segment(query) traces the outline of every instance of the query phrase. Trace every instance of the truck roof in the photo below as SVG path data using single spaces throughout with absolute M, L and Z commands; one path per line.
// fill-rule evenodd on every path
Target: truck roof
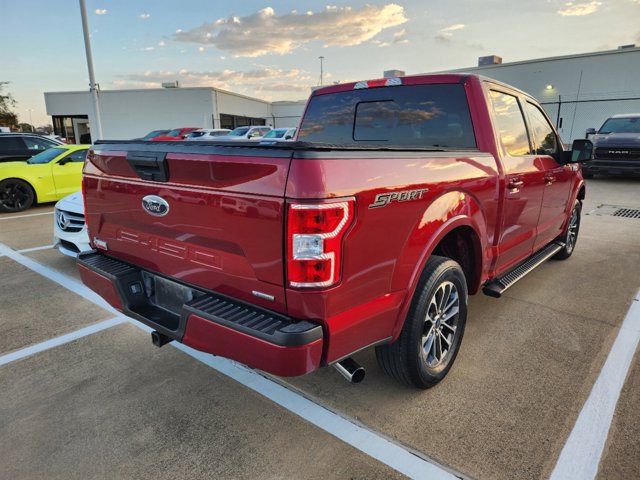
M 531 97 L 531 95 L 513 86 L 489 77 L 481 75 L 468 73 L 439 73 L 435 74 L 422 74 L 388 78 L 381 78 L 333 85 L 316 89 L 312 92 L 311 96 L 348 91 L 361 88 L 403 85 L 415 85 L 435 83 L 462 83 L 470 78 L 474 78 L 478 81 L 489 81 L 496 84 L 505 86 L 512 90 L 518 91 L 524 95 Z
M 640 118 L 640 113 L 628 113 L 624 114 L 616 114 L 609 117 L 610 118 Z

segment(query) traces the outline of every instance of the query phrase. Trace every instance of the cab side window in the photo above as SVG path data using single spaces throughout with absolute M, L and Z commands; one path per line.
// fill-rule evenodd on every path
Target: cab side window
M 66 158 L 69 160 L 73 162 L 84 162 L 88 150 L 79 150 L 69 154 Z
M 519 156 L 532 154 L 529 139 L 523 114 L 520 104 L 516 96 L 492 90 L 490 96 L 497 128 L 502 145 L 507 154 L 511 156 Z
M 539 155 L 547 155 L 554 156 L 558 151 L 558 142 L 554 130 L 540 109 L 536 105 L 526 102 L 526 109 L 530 122 L 535 148 L 535 153 Z

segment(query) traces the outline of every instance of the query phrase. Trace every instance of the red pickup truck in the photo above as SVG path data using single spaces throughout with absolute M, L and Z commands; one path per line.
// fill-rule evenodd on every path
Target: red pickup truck
M 547 258 L 567 259 L 575 248 L 585 190 L 579 162 L 590 160 L 593 146 L 589 140 L 576 140 L 571 151 L 563 151 L 562 143 L 544 111 L 532 97 L 506 85 L 480 76 L 449 74 L 413 76 L 337 85 L 317 90 L 310 97 L 295 141 L 276 145 L 106 141 L 96 143 L 88 154 L 83 179 L 86 218 L 94 251 L 77 260 L 83 281 L 117 309 L 153 328 L 152 340 L 158 347 L 172 340 L 281 376 L 297 376 L 331 364 L 353 381 L 360 381 L 365 373 L 350 357 L 364 348 L 375 346 L 379 365 L 387 374 L 407 384 L 426 389 L 441 380 L 451 368 L 460 346 L 466 321 L 468 295 L 481 291 L 496 297 Z

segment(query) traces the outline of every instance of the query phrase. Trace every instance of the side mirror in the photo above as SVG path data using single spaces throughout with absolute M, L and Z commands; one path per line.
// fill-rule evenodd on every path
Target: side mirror
M 62 166 L 70 162 L 72 160 L 67 157 L 66 157 L 62 159 L 57 163 Z
M 588 128 L 586 129 L 585 138 L 588 138 L 590 134 L 591 135 L 596 134 L 596 129 L 594 128 Z
M 573 142 L 571 152 L 565 152 L 571 156 L 567 159 L 567 163 L 576 163 L 587 162 L 593 158 L 593 151 L 594 147 L 593 143 L 589 140 L 585 139 L 578 139 Z
M 291 135 L 287 135 L 285 138 L 285 140 L 289 140 L 293 138 Z

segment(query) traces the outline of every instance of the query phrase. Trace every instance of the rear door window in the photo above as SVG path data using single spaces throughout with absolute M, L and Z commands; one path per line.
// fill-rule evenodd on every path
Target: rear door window
M 407 86 L 372 88 L 315 96 L 311 99 L 298 134 L 298 140 L 331 144 L 420 147 L 477 148 L 464 87 L 459 84 L 431 84 Z
M 498 129 L 501 142 L 504 149 L 508 155 L 516 156 L 532 154 L 527 130 L 520 104 L 516 96 L 493 90 L 490 94 L 496 125 Z
M 25 150 L 25 145 L 21 139 L 16 137 L 4 137 L 0 136 L 0 148 L 4 151 L 21 151 Z

